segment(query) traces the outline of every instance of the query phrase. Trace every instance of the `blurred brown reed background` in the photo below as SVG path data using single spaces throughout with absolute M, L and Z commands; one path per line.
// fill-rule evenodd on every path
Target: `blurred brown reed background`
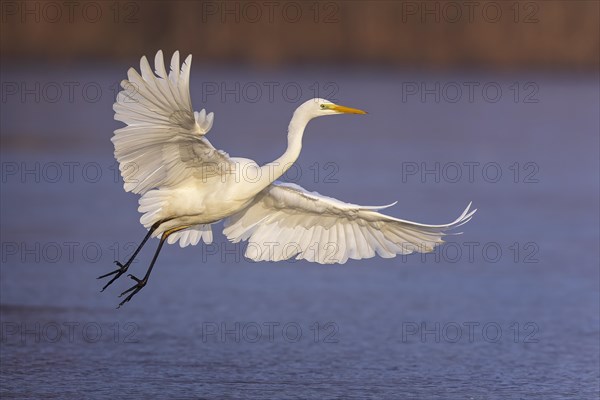
M 57 62 L 108 60 L 150 54 L 161 48 L 169 52 L 177 49 L 193 54 L 197 63 L 249 65 L 267 67 L 301 64 L 360 64 L 441 69 L 456 68 L 527 69 L 533 68 L 589 70 L 599 68 L 599 1 L 380 1 L 367 1 L 65 1 L 3 1 L 1 8 L 1 51 L 3 60 Z

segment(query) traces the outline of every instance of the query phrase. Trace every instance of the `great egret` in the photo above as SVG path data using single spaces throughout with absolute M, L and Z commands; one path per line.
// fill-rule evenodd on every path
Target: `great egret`
M 119 268 L 97 279 L 114 275 L 102 290 L 126 272 L 148 238 L 160 236 L 160 243 L 143 279 L 128 275 L 136 283 L 118 297 L 129 294 L 119 305 L 126 303 L 145 286 L 164 242 L 173 243 L 178 241 L 181 247 L 198 244 L 201 239 L 206 243 L 212 243 L 211 224 L 224 219 L 224 233 L 232 242 L 249 241 L 245 256 L 253 260 L 281 261 L 293 257 L 319 263 L 344 263 L 349 259 L 371 258 L 376 254 L 386 258 L 414 252 L 429 252 L 443 241 L 444 232 L 468 222 L 476 210 L 470 211 L 470 203 L 455 222 L 441 225 L 427 225 L 390 217 L 376 211 L 391 206 L 363 206 L 347 203 L 306 190 L 298 185 L 277 181 L 299 156 L 305 127 L 314 117 L 341 114 L 367 114 L 363 111 L 335 104 L 327 100 L 318 98 L 308 100 L 296 109 L 288 127 L 286 152 L 274 161 L 261 166 L 249 159 L 233 157 L 213 147 L 205 137 L 213 125 L 213 113 L 193 112 L 189 90 L 191 55 L 187 57 L 180 69 L 179 52 L 173 54 L 168 74 L 165 68 L 162 51 L 158 51 L 155 57 L 155 74 L 144 56 L 140 63 L 141 75 L 131 67 L 114 104 L 115 119 L 128 125 L 115 131 L 112 140 L 126 191 L 142 195 L 139 201 L 140 221 L 149 232 L 125 265 L 115 261 Z

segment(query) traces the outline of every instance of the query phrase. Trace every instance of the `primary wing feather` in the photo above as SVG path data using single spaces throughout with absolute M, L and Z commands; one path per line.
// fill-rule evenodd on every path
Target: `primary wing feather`
M 115 119 L 124 122 L 128 126 L 115 130 L 112 140 L 126 191 L 143 194 L 154 188 L 174 186 L 191 177 L 201 180 L 206 178 L 220 170 L 226 169 L 231 162 L 226 154 L 214 148 L 204 136 L 212 127 L 213 113 L 206 114 L 205 110 L 194 112 L 192 108 L 189 87 L 191 55 L 187 57 L 180 69 L 178 52 L 174 52 L 170 65 L 171 71 L 167 74 L 161 50 L 155 56 L 155 74 L 152 70 L 146 57 L 142 57 L 140 64 L 141 75 L 133 67 L 128 70 L 128 80 L 121 81 L 122 90 L 118 95 L 114 105 Z
M 376 211 L 389 206 L 373 207 L 361 206 L 344 202 L 306 190 L 299 186 L 291 183 L 275 182 L 267 188 L 244 210 L 226 219 L 224 232 L 227 237 L 234 242 L 249 240 L 246 256 L 256 261 L 263 260 L 278 261 L 294 257 L 320 263 L 345 263 L 349 258 L 356 259 L 370 258 L 377 254 L 385 258 L 416 252 L 431 252 L 436 245 L 442 244 L 445 231 L 459 226 L 469 221 L 476 210 L 470 211 L 470 203 L 458 219 L 451 223 L 440 225 L 427 225 L 399 219 L 382 214 Z

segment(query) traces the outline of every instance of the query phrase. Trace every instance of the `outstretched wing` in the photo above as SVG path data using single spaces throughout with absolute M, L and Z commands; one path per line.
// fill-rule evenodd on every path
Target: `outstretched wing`
M 175 52 L 172 57 L 170 67 L 171 71 L 167 74 L 164 63 L 162 51 L 158 51 L 155 57 L 155 74 L 152 70 L 145 56 L 141 58 L 140 67 L 141 76 L 133 67 L 128 70 L 128 79 L 121 82 L 122 91 L 118 95 L 114 105 L 115 119 L 124 122 L 128 126 L 115 130 L 112 140 L 115 147 L 115 156 L 118 162 L 126 191 L 142 194 L 153 188 L 174 186 L 190 177 L 205 179 L 223 168 L 227 168 L 230 161 L 226 153 L 216 150 L 204 136 L 212 127 L 213 113 L 206 114 L 205 110 L 193 113 L 189 89 L 189 81 L 191 62 L 191 55 L 187 57 L 180 70 L 179 53 Z
M 275 182 L 267 188 L 244 210 L 228 218 L 225 222 L 225 235 L 234 242 L 245 240 L 249 241 L 245 256 L 256 261 L 265 260 L 276 261 L 288 259 L 293 257 L 323 264 L 330 263 L 345 263 L 349 258 L 356 259 L 370 258 L 377 254 L 385 258 L 390 258 L 400 254 L 408 254 L 414 252 L 429 252 L 443 241 L 444 232 L 468 222 L 476 210 L 470 211 L 470 203 L 458 219 L 451 223 L 442 225 L 427 225 L 399 219 L 381 214 L 377 210 L 390 206 L 375 207 L 361 206 L 347 203 L 306 190 L 299 186 L 291 183 Z

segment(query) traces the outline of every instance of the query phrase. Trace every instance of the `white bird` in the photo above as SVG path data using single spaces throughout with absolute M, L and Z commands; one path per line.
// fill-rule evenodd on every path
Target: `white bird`
M 164 242 L 173 243 L 178 241 L 181 247 L 198 244 L 201 239 L 207 244 L 212 242 L 211 224 L 224 220 L 224 233 L 231 242 L 249 241 L 245 256 L 253 260 L 277 261 L 294 258 L 320 263 L 344 263 L 349 259 L 364 259 L 378 255 L 385 258 L 416 252 L 430 252 L 443 241 L 444 232 L 468 222 L 476 210 L 470 211 L 470 204 L 454 222 L 441 225 L 429 225 L 403 220 L 382 214 L 377 211 L 390 206 L 363 206 L 347 203 L 309 191 L 295 184 L 277 181 L 297 159 L 302 147 L 302 138 L 307 124 L 316 117 L 340 114 L 367 114 L 361 110 L 338 105 L 321 98 L 308 100 L 296 109 L 288 126 L 286 152 L 274 161 L 261 166 L 249 159 L 233 157 L 213 147 L 205 136 L 213 125 L 213 113 L 193 112 L 189 89 L 191 55 L 187 57 L 180 69 L 179 52 L 173 54 L 168 74 L 161 50 L 155 56 L 155 73 L 144 56 L 140 59 L 140 73 L 131 68 L 114 105 L 115 119 L 128 125 L 115 131 L 112 140 L 126 191 L 142 195 L 139 201 L 140 221 L 149 232 L 126 264 L 115 262 L 119 268 L 97 279 L 114 275 L 102 290 L 127 271 L 133 260 L 149 238 L 160 236 L 160 242 L 146 274 L 142 279 L 129 275 L 136 283 L 118 297 L 130 293 L 118 307 L 129 301 L 146 283 Z

